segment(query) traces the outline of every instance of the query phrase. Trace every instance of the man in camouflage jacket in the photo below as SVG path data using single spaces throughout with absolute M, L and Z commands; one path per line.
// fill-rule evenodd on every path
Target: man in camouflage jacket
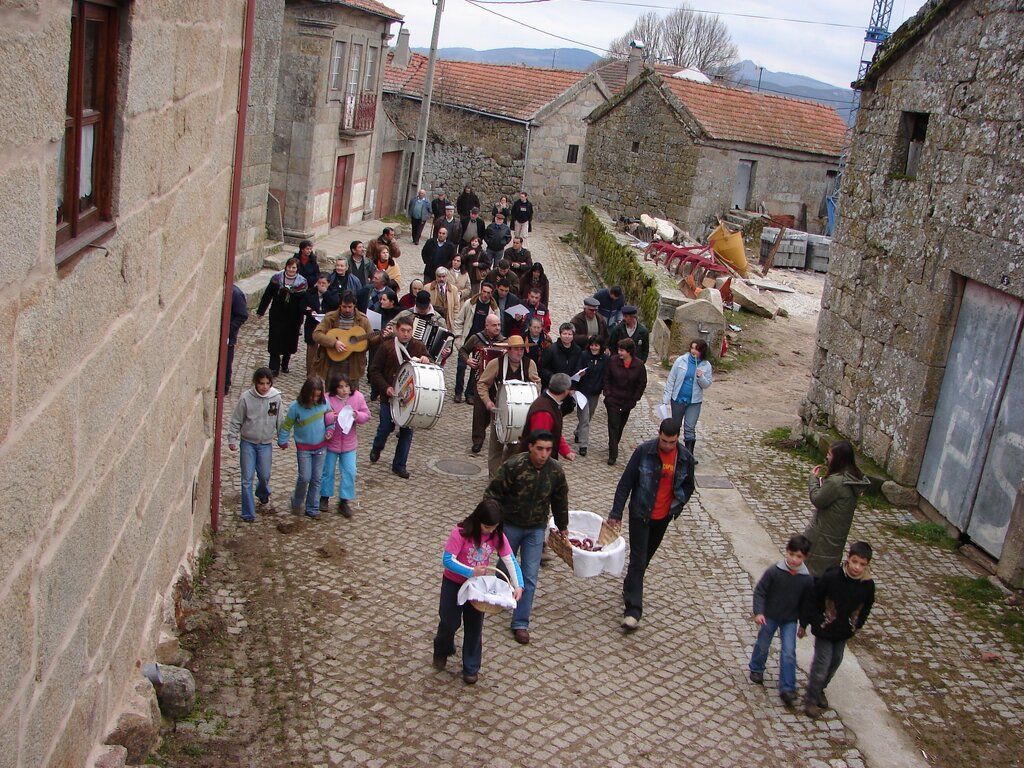
M 484 497 L 496 499 L 502 505 L 502 522 L 503 530 L 512 550 L 519 558 L 525 582 L 522 596 L 513 612 L 510 626 L 517 643 L 526 644 L 531 640 L 528 629 L 549 513 L 553 515 L 555 526 L 563 537 L 567 537 L 568 515 L 568 487 L 563 468 L 551 456 L 554 440 L 550 432 L 536 431 L 527 438 L 528 452 L 516 454 L 502 464 L 487 487 Z

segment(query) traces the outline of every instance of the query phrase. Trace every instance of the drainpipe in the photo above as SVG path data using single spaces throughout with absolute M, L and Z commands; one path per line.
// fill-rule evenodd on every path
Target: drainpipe
M 526 138 L 524 156 L 524 162 L 522 190 L 528 190 L 527 178 L 529 163 L 529 154 L 531 138 L 531 123 L 527 120 L 526 127 Z
M 237 113 L 236 130 L 224 279 L 224 292 L 220 328 L 220 342 L 215 394 L 216 400 L 212 487 L 211 492 L 211 528 L 216 533 L 219 528 L 219 516 L 221 481 L 221 462 L 222 438 L 225 398 L 223 394 L 227 363 L 227 343 L 230 321 L 235 265 L 242 180 L 244 165 L 245 131 L 249 90 L 256 0 L 248 0 L 245 5 L 243 43 Z

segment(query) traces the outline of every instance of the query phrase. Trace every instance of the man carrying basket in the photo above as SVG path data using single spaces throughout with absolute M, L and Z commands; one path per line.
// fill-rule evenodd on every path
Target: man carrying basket
M 665 418 L 660 424 L 658 437 L 640 444 L 632 454 L 617 485 L 612 507 L 606 523 L 616 530 L 620 528 L 625 499 L 629 496 L 629 564 L 623 586 L 624 616 L 621 626 L 627 633 L 636 630 L 642 615 L 643 585 L 645 572 L 660 544 L 670 521 L 677 518 L 695 489 L 693 456 L 685 449 L 678 449 L 680 422 Z

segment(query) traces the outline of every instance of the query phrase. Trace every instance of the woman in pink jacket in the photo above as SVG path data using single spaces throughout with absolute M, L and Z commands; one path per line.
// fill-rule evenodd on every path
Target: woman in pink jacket
M 326 416 L 326 421 L 335 426 L 332 437 L 328 440 L 326 457 L 321 482 L 320 512 L 327 512 L 330 498 L 333 494 L 335 469 L 337 464 L 340 474 L 338 513 L 347 518 L 352 518 L 352 511 L 348 502 L 355 499 L 356 457 L 357 443 L 356 426 L 368 422 L 370 415 L 365 399 L 359 390 L 353 391 L 348 377 L 342 374 L 332 376 L 328 388 L 327 403 L 331 410 Z M 350 409 L 354 418 L 352 424 L 346 433 L 339 422 L 341 414 L 345 408 Z

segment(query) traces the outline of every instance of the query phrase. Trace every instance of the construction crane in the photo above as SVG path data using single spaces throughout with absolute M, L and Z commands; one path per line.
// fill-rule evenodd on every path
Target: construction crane
M 862 81 L 870 66 L 875 52 L 879 46 L 890 37 L 889 25 L 893 9 L 894 0 L 874 0 L 871 16 L 865 33 L 857 79 L 854 85 L 854 90 L 858 90 L 857 85 Z M 840 157 L 838 171 L 831 189 L 826 198 L 827 218 L 826 234 L 832 236 L 838 212 L 842 177 L 847 159 L 852 131 L 850 129 Z M 850 118 L 855 122 L 857 107 L 856 104 Z

